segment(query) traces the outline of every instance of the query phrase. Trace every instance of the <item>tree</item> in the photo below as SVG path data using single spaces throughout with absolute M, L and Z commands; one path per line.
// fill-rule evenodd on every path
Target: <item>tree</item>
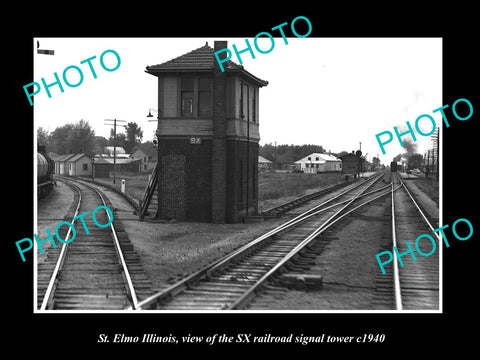
M 114 139 L 114 128 L 112 127 L 110 131 L 110 136 L 108 140 L 108 146 L 112 146 L 121 147 L 125 149 L 126 141 L 126 137 L 125 133 L 119 133 L 118 131 L 118 127 L 117 125 L 116 142 L 115 144 Z
M 38 127 L 37 130 L 37 144 L 45 146 L 46 150 L 46 151 L 50 150 L 50 135 L 47 130 L 43 129 L 43 127 Z
M 107 145 L 108 147 L 108 141 L 105 137 L 101 136 L 94 136 L 93 141 L 93 147 L 92 152 L 96 154 L 104 153 L 103 152 L 104 149 Z
M 126 128 L 125 150 L 127 153 L 131 153 L 135 146 L 141 143 L 143 136 L 143 132 L 136 122 L 128 122 Z
M 88 122 L 82 119 L 76 123 L 63 125 L 65 126 L 57 127 L 50 135 L 50 151 L 53 151 L 59 154 L 78 153 L 84 153 L 88 154 L 92 152 L 93 148 L 93 142 L 94 132 Z
M 64 154 L 71 153 L 71 149 L 69 141 L 70 134 L 73 128 L 73 124 L 67 124 L 60 127 L 55 128 L 55 129 L 51 134 L 51 150 L 59 154 Z
M 259 147 L 259 155 L 260 155 L 270 160 L 274 163 L 274 168 L 278 168 L 282 164 L 292 164 L 302 158 L 312 153 L 325 153 L 325 149 L 319 145 L 308 144 L 300 145 L 289 145 L 285 144 L 279 145 L 273 145 L 270 143 Z
M 95 134 L 88 122 L 82 119 L 73 125 L 72 130 L 70 134 L 69 138 L 71 153 L 83 153 L 88 154 L 92 153 L 94 145 L 94 138 Z

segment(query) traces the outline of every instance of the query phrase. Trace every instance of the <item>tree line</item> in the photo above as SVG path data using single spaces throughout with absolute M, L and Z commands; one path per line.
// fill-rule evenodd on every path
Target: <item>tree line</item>
M 110 146 L 114 146 L 114 130 L 112 126 L 108 140 L 102 136 L 96 136 L 94 130 L 88 122 L 82 119 L 74 123 L 70 123 L 56 128 L 50 133 L 42 127 L 37 128 L 37 141 L 38 145 L 44 145 L 47 152 L 54 152 L 58 154 L 83 153 L 91 155 L 94 154 L 102 153 L 105 147 Z M 130 122 L 123 126 L 117 125 L 116 144 L 117 147 L 123 147 L 127 153 L 131 153 L 134 147 L 141 143 L 143 136 L 143 132 L 136 122 Z M 124 126 L 125 133 L 122 131 Z
M 323 153 L 325 152 L 324 148 L 320 145 L 307 144 L 301 145 L 290 145 L 284 144 L 280 145 L 276 145 L 269 143 L 259 147 L 259 155 L 271 161 L 275 164 L 292 164 L 302 158 L 314 152 L 319 153 Z
M 347 151 L 343 151 L 336 153 L 326 151 L 323 146 L 314 144 L 292 145 L 283 144 L 281 145 L 276 145 L 269 143 L 259 147 L 259 155 L 273 162 L 275 168 L 279 168 L 284 164 L 292 164 L 312 153 L 329 153 L 338 158 L 339 158 L 349 153 Z M 373 157 L 372 162 L 374 166 L 380 166 L 380 161 L 377 157 Z

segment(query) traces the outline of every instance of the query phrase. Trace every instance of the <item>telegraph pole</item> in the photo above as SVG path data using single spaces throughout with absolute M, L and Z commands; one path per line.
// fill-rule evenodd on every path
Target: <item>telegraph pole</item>
M 113 121 L 114 131 L 114 155 L 113 174 L 113 184 L 117 183 L 116 182 L 116 123 L 119 122 L 126 122 L 126 120 L 110 119 L 105 119 L 105 121 Z M 107 123 L 104 125 L 112 125 L 112 123 Z
M 437 173 L 436 178 L 437 176 L 437 183 L 439 180 L 439 164 L 440 154 L 439 150 L 440 134 L 440 126 L 438 127 L 437 136 L 437 169 Z

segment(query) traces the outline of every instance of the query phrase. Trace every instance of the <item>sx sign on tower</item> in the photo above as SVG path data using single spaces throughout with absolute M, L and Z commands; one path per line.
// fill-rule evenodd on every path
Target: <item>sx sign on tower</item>
M 33 106 L 32 97 L 40 93 L 42 89 L 42 84 L 49 98 L 53 97 L 49 89 L 57 85 L 61 93 L 65 92 L 61 80 L 57 72 L 54 72 L 53 77 L 54 77 L 54 81 L 47 84 L 46 78 L 41 78 L 41 84 L 37 82 L 33 82 L 23 86 L 24 91 L 31 106 Z M 79 86 L 83 83 L 84 75 L 81 68 L 75 65 L 69 65 L 63 71 L 62 76 L 63 82 L 66 86 L 74 88 Z M 99 61 L 101 66 L 105 71 L 112 72 L 118 69 L 121 63 L 120 55 L 114 50 L 105 50 L 100 56 Z M 82 64 L 87 64 L 94 79 L 97 79 L 97 74 L 95 70 L 95 62 L 96 56 L 93 56 L 79 62 Z M 112 67 L 108 67 L 105 60 L 107 56 L 111 58 L 113 54 L 116 59 L 116 64 Z M 31 92 L 27 89 L 31 86 L 33 86 L 33 91 Z M 87 66 L 83 67 L 87 69 Z

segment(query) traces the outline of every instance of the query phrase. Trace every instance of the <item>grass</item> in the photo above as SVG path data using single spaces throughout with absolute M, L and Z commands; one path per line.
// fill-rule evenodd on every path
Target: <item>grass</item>
M 132 197 L 137 200 L 142 199 L 144 191 L 146 187 L 148 181 L 149 173 L 139 173 L 126 172 L 124 173 L 116 173 L 116 180 L 114 185 L 113 183 L 113 176 L 111 173 L 110 178 L 95 178 L 95 182 L 106 184 L 112 186 L 119 191 L 121 190 L 121 183 L 123 178 L 125 181 L 125 189 L 126 193 Z
M 327 186 L 332 185 L 344 180 L 344 175 L 337 173 L 307 174 L 303 173 L 259 173 L 259 188 L 258 192 L 259 196 L 259 201 L 274 199 L 291 196 L 300 196 L 306 194 L 309 189 L 314 189 Z
M 435 177 L 433 176 L 426 178 L 427 177 L 420 178 L 413 180 L 416 186 L 422 191 L 426 194 L 439 206 L 439 184 Z
M 297 173 L 259 173 L 258 181 L 259 185 L 258 191 L 259 201 L 281 198 L 291 196 L 301 196 L 308 192 L 308 190 L 331 185 L 344 180 L 344 175 L 337 173 L 311 174 Z M 142 198 L 148 179 L 149 173 L 126 173 L 116 173 L 116 185 L 113 184 L 113 175 L 108 178 L 95 178 L 95 182 L 111 185 L 120 191 L 122 178 L 125 180 L 126 193 L 137 200 Z

